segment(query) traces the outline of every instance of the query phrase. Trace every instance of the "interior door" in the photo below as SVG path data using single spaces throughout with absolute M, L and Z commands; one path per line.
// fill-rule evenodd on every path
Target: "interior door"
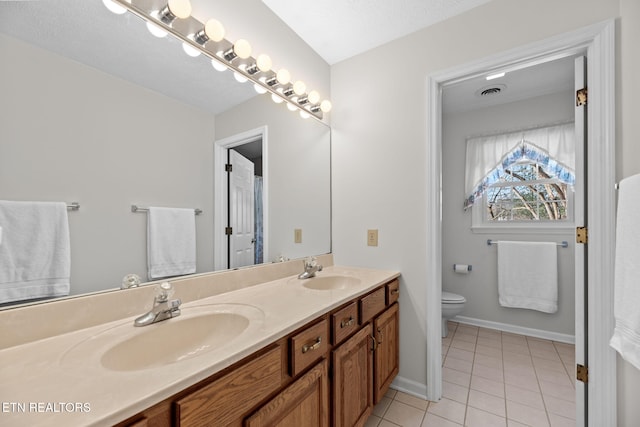
M 575 59 L 575 86 L 576 94 L 575 113 L 576 163 L 575 206 L 574 214 L 576 227 L 587 226 L 586 207 L 587 200 L 586 181 L 587 172 L 585 155 L 587 136 L 587 108 L 586 99 L 582 89 L 587 87 L 586 70 L 586 57 L 582 56 Z M 576 243 L 575 248 L 575 357 L 576 365 L 588 366 L 586 338 L 587 326 L 587 279 L 586 248 L 584 244 Z M 587 426 L 587 421 L 588 396 L 586 383 L 576 379 L 576 426 Z
M 229 186 L 229 225 L 230 229 L 229 240 L 229 268 L 236 268 L 254 264 L 254 245 L 255 241 L 254 230 L 254 163 L 231 149 L 229 153 L 229 161 L 230 167 L 228 180 Z

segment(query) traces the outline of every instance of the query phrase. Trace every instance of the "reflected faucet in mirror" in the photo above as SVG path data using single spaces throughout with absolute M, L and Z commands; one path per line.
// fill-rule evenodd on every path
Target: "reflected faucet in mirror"
M 151 310 L 134 320 L 134 326 L 138 327 L 145 326 L 179 316 L 181 313 L 180 309 L 181 301 L 180 299 L 170 299 L 174 292 L 172 285 L 168 282 L 164 282 L 157 286 L 156 293 L 153 306 Z

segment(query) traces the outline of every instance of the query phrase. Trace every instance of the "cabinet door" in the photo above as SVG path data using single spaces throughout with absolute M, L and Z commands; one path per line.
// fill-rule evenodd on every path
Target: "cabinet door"
M 246 427 L 298 427 L 302 426 L 309 427 L 328 427 L 329 423 L 328 381 L 327 362 L 325 359 L 275 397 L 244 422 Z
M 368 324 L 352 337 L 332 352 L 333 372 L 333 415 L 334 427 L 342 427 L 363 426 L 373 409 L 373 350 L 372 325 Z
M 375 361 L 375 403 L 378 403 L 388 389 L 392 381 L 399 371 L 399 315 L 398 304 L 395 303 L 374 320 L 374 331 L 377 343 L 377 346 L 374 357 Z

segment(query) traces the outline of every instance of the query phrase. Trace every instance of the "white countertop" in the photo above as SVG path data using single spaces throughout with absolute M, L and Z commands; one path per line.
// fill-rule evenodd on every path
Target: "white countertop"
M 107 334 L 123 330 L 123 339 L 132 334 L 142 333 L 144 328 L 161 328 L 172 319 L 142 328 L 134 328 L 132 317 L 0 350 L 0 426 L 15 426 L 105 425 L 117 423 L 214 374 L 284 336 L 317 317 L 353 299 L 398 276 L 400 272 L 349 267 L 331 266 L 318 273 L 318 277 L 334 275 L 344 275 L 358 278 L 361 282 L 345 289 L 329 290 L 312 290 L 303 286 L 304 281 L 292 276 L 183 304 L 181 317 L 196 311 L 202 312 L 207 304 L 213 308 L 234 305 L 251 306 L 251 323 L 241 335 L 220 349 L 211 350 L 184 360 L 159 367 L 124 372 L 107 369 L 100 362 Z M 172 346 L 172 336 L 167 336 L 167 346 Z M 47 322 L 45 318 L 33 321 Z

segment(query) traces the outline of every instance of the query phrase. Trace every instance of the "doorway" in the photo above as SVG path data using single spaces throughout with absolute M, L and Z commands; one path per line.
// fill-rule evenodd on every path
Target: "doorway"
M 214 270 L 231 269 L 262 263 L 268 257 L 268 203 L 267 130 L 265 126 L 216 141 L 214 147 Z
M 583 386 L 590 401 L 598 402 L 598 406 L 578 402 L 577 425 L 615 425 L 616 412 L 615 395 L 615 376 L 616 364 L 615 353 L 607 346 L 613 327 L 612 303 L 613 293 L 611 286 L 613 274 L 614 222 L 615 145 L 614 118 L 614 21 L 609 21 L 519 48 L 428 77 L 428 131 L 427 167 L 433 172 L 427 175 L 427 210 L 429 214 L 427 230 L 430 237 L 427 252 L 428 265 L 427 310 L 427 396 L 429 400 L 439 400 L 442 394 L 441 340 L 442 226 L 441 186 L 442 154 L 442 85 L 464 80 L 472 76 L 487 74 L 505 67 L 514 68 L 533 65 L 543 60 L 577 54 L 585 50 L 589 59 L 588 68 L 592 98 L 588 111 L 587 165 L 589 172 L 586 190 L 589 195 L 587 210 L 589 221 L 589 233 L 599 244 L 588 247 L 587 265 L 594 266 L 585 272 L 589 305 L 586 321 L 587 327 L 585 340 L 589 355 L 588 366 L 591 380 Z

